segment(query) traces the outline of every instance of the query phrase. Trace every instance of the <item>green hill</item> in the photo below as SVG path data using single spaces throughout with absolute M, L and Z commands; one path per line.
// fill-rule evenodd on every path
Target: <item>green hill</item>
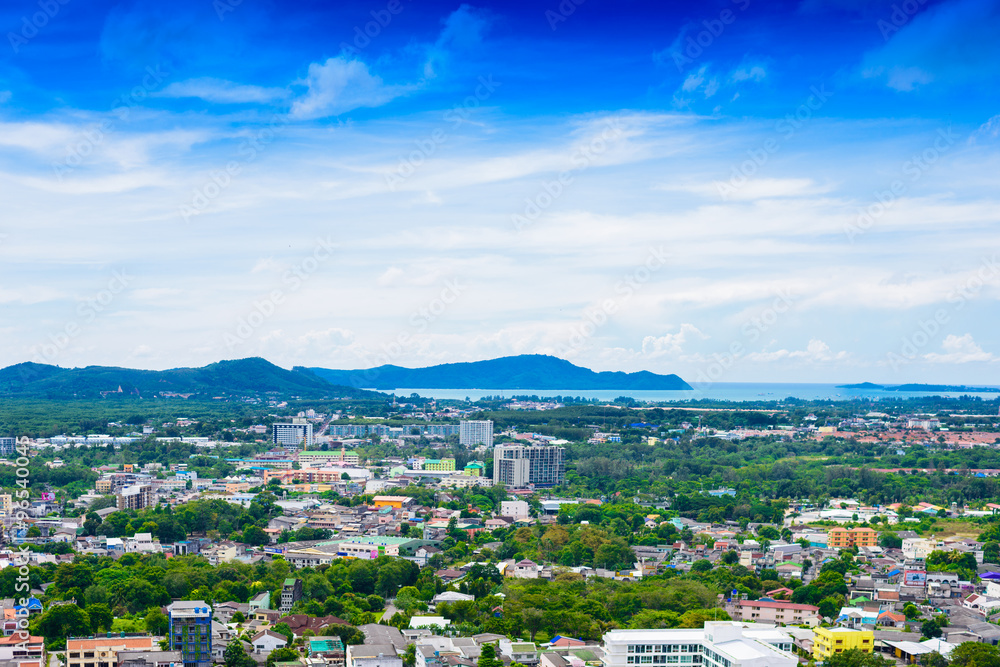
M 244 396 L 271 394 L 308 397 L 339 396 L 359 396 L 365 393 L 349 387 L 337 386 L 304 369 L 285 370 L 259 357 L 237 360 L 222 361 L 199 368 L 180 368 L 158 371 L 98 366 L 68 368 L 28 362 L 0 369 L 0 395 L 57 399 L 106 397 L 120 394 L 149 397 L 167 394 L 190 394 L 202 398 Z
M 519 355 L 477 362 L 446 364 L 413 369 L 390 365 L 362 370 L 338 370 L 310 368 L 316 375 L 334 383 L 363 388 L 389 389 L 406 388 L 582 390 L 691 390 L 690 385 L 676 375 L 660 375 L 645 371 L 632 373 L 616 372 L 597 372 L 576 366 L 568 361 L 547 355 Z

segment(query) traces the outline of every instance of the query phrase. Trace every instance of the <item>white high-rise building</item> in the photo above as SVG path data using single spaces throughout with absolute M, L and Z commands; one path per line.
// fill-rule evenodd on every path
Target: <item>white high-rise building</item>
M 707 621 L 702 629 L 613 630 L 604 635 L 605 648 L 602 660 L 605 667 L 630 667 L 634 665 L 700 665 L 704 667 L 796 667 L 799 661 L 792 652 L 794 642 L 788 634 L 773 628 L 755 628 L 751 625 L 728 621 Z
M 471 447 L 482 445 L 489 447 L 493 447 L 493 424 L 492 420 L 466 420 L 460 421 L 460 445 Z
M 564 459 L 565 451 L 563 447 L 555 446 L 508 444 L 500 444 L 494 447 L 494 485 L 503 485 L 509 488 L 525 488 L 530 485 L 542 487 L 551 487 L 561 485 L 565 480 L 565 466 Z
M 286 448 L 295 448 L 302 447 L 309 450 L 313 445 L 313 424 L 302 421 L 304 423 L 274 423 L 272 426 L 272 442 L 280 445 Z

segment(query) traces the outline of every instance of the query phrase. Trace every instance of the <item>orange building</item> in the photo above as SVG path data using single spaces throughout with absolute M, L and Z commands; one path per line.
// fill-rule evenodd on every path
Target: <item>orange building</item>
M 848 529 L 839 527 L 831 529 L 828 533 L 828 547 L 833 548 L 868 547 L 872 547 L 877 546 L 878 540 L 878 533 L 872 529 L 867 527 L 863 527 Z

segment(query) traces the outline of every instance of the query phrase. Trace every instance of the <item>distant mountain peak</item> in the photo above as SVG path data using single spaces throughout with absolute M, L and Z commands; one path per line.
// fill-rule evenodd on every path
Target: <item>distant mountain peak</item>
M 549 390 L 691 390 L 690 386 L 676 375 L 660 375 L 647 371 L 631 373 L 617 372 L 596 372 L 573 364 L 565 359 L 543 354 L 525 354 L 472 362 L 457 362 L 418 368 L 406 368 L 393 365 L 386 365 L 370 369 L 340 370 L 317 368 L 309 369 L 318 376 L 332 382 L 360 388 L 391 390 L 402 388 L 452 389 L 526 389 Z

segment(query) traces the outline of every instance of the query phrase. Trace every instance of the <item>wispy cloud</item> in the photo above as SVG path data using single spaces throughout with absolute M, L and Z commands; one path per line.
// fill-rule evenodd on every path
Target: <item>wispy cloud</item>
M 199 98 L 215 104 L 235 104 L 252 103 L 263 104 L 283 99 L 289 95 L 289 90 L 282 88 L 270 88 L 253 85 L 240 84 L 230 81 L 208 77 L 204 77 L 171 83 L 161 91 L 152 92 L 152 97 L 179 98 Z
M 413 90 L 413 86 L 388 85 L 378 76 L 371 73 L 367 65 L 358 59 L 350 60 L 344 57 L 336 57 L 327 59 L 324 63 L 314 63 L 309 66 L 306 78 L 295 83 L 307 87 L 306 93 L 292 102 L 291 115 L 294 119 L 308 120 L 338 115 L 363 107 L 379 107 Z

